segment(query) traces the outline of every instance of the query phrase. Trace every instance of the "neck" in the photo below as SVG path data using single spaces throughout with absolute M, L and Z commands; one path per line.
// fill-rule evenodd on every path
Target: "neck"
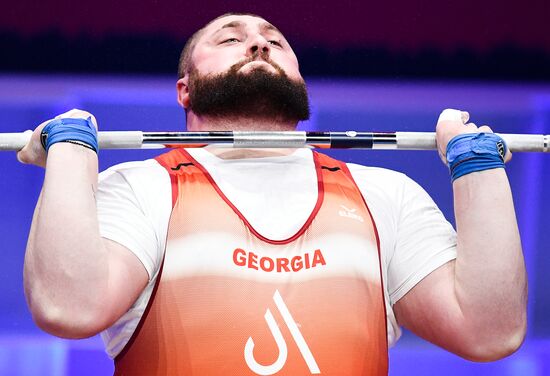
M 187 130 L 190 131 L 292 131 L 296 129 L 297 121 L 293 121 L 281 119 L 275 119 L 242 117 L 233 117 L 215 118 L 203 116 L 197 116 L 192 112 L 188 112 L 187 117 Z
M 297 121 L 292 121 L 277 119 L 256 118 L 244 117 L 235 117 L 215 118 L 203 116 L 198 116 L 191 111 L 187 112 L 187 130 L 190 131 L 294 131 L 297 126 Z M 276 149 L 245 149 L 221 148 L 214 146 L 207 147 L 208 151 L 222 159 L 232 159 L 255 158 L 290 155 L 295 149 L 278 148 Z
M 297 149 L 283 148 L 256 148 L 252 149 L 234 148 L 222 148 L 214 146 L 208 146 L 204 149 L 219 158 L 227 160 L 232 159 L 260 158 L 286 156 L 294 153 Z

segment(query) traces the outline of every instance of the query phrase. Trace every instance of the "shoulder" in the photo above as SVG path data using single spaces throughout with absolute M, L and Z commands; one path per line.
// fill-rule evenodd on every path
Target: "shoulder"
M 383 191 L 387 195 L 399 195 L 403 197 L 421 195 L 428 195 L 423 187 L 404 173 L 388 169 L 377 167 L 370 167 L 352 163 L 348 163 L 347 166 L 357 184 L 361 190 L 376 191 Z
M 110 167 L 99 174 L 99 180 L 100 182 L 109 178 L 116 174 L 128 175 L 137 177 L 142 176 L 147 176 L 150 174 L 167 174 L 165 168 L 160 165 L 155 159 L 147 159 L 149 160 L 137 161 L 133 161 L 121 163 Z
M 373 199 L 379 199 L 387 202 L 386 204 L 392 203 L 393 204 L 400 202 L 408 195 L 412 194 L 416 191 L 424 191 L 421 187 L 404 173 L 388 169 L 377 167 L 371 167 L 350 163 L 347 166 L 358 187 L 363 194 L 366 200 Z
M 147 160 L 127 162 L 115 165 L 100 173 L 99 177 L 97 197 L 99 201 L 111 200 L 115 202 L 119 202 L 121 198 L 131 198 L 139 203 L 139 205 L 146 207 L 153 207 L 157 205 L 167 206 L 171 209 L 171 183 L 169 173 L 154 159 Z M 169 203 L 165 205 L 164 201 Z
M 112 166 L 100 173 L 98 179 L 100 188 L 112 185 L 124 185 L 141 190 L 157 190 L 161 186 L 170 185 L 170 178 L 168 173 L 165 168 L 158 163 L 154 158 L 142 161 L 136 161 L 126 162 Z
M 384 168 L 367 166 L 362 165 L 353 163 L 346 163 L 346 165 L 354 177 L 371 181 L 372 183 L 385 184 L 391 183 L 402 182 L 406 180 L 412 180 L 404 174 L 400 172 Z

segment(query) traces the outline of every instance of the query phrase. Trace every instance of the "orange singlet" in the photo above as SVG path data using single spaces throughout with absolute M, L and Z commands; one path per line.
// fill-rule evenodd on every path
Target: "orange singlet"
M 176 149 L 156 159 L 170 173 L 173 193 L 173 210 L 170 220 L 165 256 L 155 289 L 138 327 L 124 349 L 115 359 L 115 375 L 293 375 L 388 375 L 386 314 L 382 283 L 378 236 L 370 213 L 345 164 L 318 153 L 313 153 L 318 179 L 318 199 L 313 211 L 304 225 L 294 236 L 284 240 L 271 240 L 258 233 L 233 204 L 228 200 L 207 171 L 183 149 Z

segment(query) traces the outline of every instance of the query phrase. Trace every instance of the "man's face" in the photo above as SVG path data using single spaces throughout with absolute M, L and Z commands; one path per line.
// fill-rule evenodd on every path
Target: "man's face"
M 296 56 L 283 36 L 276 28 L 261 18 L 252 16 L 228 16 L 217 20 L 206 27 L 198 40 L 192 53 L 190 70 L 178 82 L 178 100 L 181 105 L 195 115 L 219 119 L 234 119 L 243 118 L 284 122 L 293 122 L 309 119 L 309 104 L 306 86 L 300 74 Z
M 192 55 L 192 61 L 195 69 L 202 76 L 214 75 L 225 72 L 235 64 L 247 61 L 237 72 L 246 73 L 256 69 L 264 69 L 269 72 L 277 74 L 276 68 L 266 60 L 270 60 L 281 68 L 291 80 L 303 81 L 300 73 L 297 59 L 292 49 L 282 34 L 272 25 L 263 19 L 258 17 L 242 16 L 229 16 L 218 19 L 208 26 L 197 42 Z M 256 56 L 252 62 L 249 58 Z

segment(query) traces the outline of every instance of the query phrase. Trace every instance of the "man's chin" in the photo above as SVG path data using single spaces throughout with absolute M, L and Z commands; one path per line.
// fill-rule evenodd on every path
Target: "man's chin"
M 189 107 L 196 115 L 215 117 L 244 117 L 282 118 L 293 121 L 309 119 L 309 106 L 306 87 L 303 81 L 293 80 L 288 77 L 283 70 L 276 65 L 265 62 L 251 62 L 242 66 L 234 66 L 226 73 L 213 76 L 201 76 L 195 69 L 191 72 L 189 81 L 190 103 Z

